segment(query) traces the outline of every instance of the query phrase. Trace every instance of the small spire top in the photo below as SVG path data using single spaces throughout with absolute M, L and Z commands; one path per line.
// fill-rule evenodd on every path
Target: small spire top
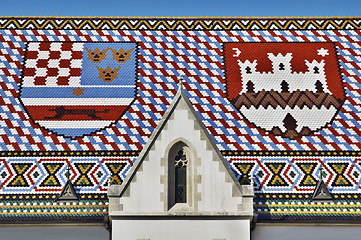
M 251 177 L 250 178 L 250 184 L 253 185 L 254 185 L 255 177 L 253 176 Z
M 178 77 L 179 83 L 182 83 L 183 81 L 184 80 L 182 76 L 180 76 Z
M 184 78 L 181 76 L 179 76 L 178 79 L 178 83 L 179 89 L 182 89 L 183 88 L 183 84 Z
M 322 180 L 323 167 L 321 163 L 320 168 L 320 179 L 322 182 L 323 178 Z
M 67 174 L 66 172 L 67 181 L 69 181 L 70 177 L 70 169 L 68 165 L 67 167 Z
M 107 179 L 107 184 L 109 188 L 112 184 L 111 177 L 111 176 L 108 176 Z

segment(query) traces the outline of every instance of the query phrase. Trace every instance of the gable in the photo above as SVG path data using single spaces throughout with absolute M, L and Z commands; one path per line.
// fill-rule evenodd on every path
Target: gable
M 71 182 L 71 181 L 68 180 L 66 184 L 63 188 L 63 189 L 57 199 L 57 201 L 77 201 L 79 200 L 75 190 Z
M 330 193 L 322 179 L 322 178 L 318 181 L 313 194 L 312 197 L 312 201 L 321 201 L 319 202 L 326 201 L 333 201 L 333 199 Z
M 242 214 L 252 215 L 252 206 L 249 210 L 243 206 L 242 188 L 232 173 L 228 164 L 221 154 L 189 102 L 181 86 L 176 96 L 146 146 L 142 151 L 132 171 L 128 175 L 123 185 L 119 186 L 110 186 L 109 195 L 114 198 L 118 194 L 121 214 L 143 214 L 147 213 L 166 214 L 184 214 L 197 215 L 206 214 L 210 215 L 215 214 L 227 215 Z M 187 202 L 170 206 L 170 188 L 168 179 L 174 177 L 170 173 L 171 158 L 175 156 L 172 149 L 180 144 L 186 148 L 188 174 L 187 181 Z M 253 196 L 252 189 L 245 197 Z M 117 193 L 112 191 L 117 188 Z M 111 216 L 117 213 L 111 212 Z

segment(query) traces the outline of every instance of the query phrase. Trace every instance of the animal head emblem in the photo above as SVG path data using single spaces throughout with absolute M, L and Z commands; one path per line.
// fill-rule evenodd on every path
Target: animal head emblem
M 112 59 L 116 60 L 119 63 L 124 63 L 128 60 L 130 60 L 131 52 L 135 49 L 133 48 L 132 48 L 126 51 L 122 48 L 121 49 L 117 51 L 118 50 L 111 49 L 111 50 L 113 54 L 112 57 L 113 55 Z
M 97 78 L 101 78 L 104 82 L 111 82 L 116 78 L 118 77 L 118 71 L 121 67 L 120 66 L 116 68 L 112 69 L 109 66 L 104 69 L 97 66 L 97 68 L 99 71 L 99 77 Z
M 99 63 L 103 60 L 105 60 L 106 56 L 106 51 L 107 53 L 108 49 L 99 50 L 101 49 L 97 48 L 93 50 L 86 48 L 84 49 L 86 49 L 88 53 L 88 58 L 86 59 L 90 59 L 93 63 Z

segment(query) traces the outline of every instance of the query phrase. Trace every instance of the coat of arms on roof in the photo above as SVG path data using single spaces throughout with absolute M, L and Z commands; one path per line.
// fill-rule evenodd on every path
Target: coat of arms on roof
M 345 99 L 345 94 L 342 83 L 342 79 L 339 68 L 336 49 L 333 43 L 328 42 L 324 43 L 225 43 L 225 58 L 227 82 L 227 92 L 228 98 L 234 106 L 244 117 L 248 122 L 265 131 L 275 135 L 293 139 L 309 135 L 329 125 L 338 113 L 342 106 Z
M 137 47 L 135 42 L 114 42 L 110 43 L 92 42 L 28 42 L 27 47 L 21 86 L 20 99 L 27 112 L 34 122 L 46 129 L 63 136 L 74 138 L 90 134 L 108 127 L 119 119 L 135 99 L 136 91 L 136 77 Z

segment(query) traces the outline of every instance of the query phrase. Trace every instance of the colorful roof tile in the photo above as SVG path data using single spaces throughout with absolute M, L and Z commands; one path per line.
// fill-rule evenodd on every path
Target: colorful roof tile
M 185 92 L 203 123 L 240 181 L 254 177 L 256 197 L 254 201 L 254 210 L 259 216 L 259 221 L 348 222 L 360 219 L 361 177 L 360 89 L 361 75 L 361 19 L 356 17 L 312 18 L 195 18 L 81 17 L 0 17 L 0 205 L 0 222 L 38 222 L 47 221 L 102 222 L 107 212 L 107 187 L 109 181 L 120 185 L 175 95 L 179 76 L 183 76 Z M 312 203 L 311 198 L 320 175 L 319 166 L 323 166 L 323 181 L 334 198 L 334 203 Z M 55 202 L 69 178 L 79 198 L 79 202 L 69 203 Z M 68 166 L 70 175 L 66 176 Z

